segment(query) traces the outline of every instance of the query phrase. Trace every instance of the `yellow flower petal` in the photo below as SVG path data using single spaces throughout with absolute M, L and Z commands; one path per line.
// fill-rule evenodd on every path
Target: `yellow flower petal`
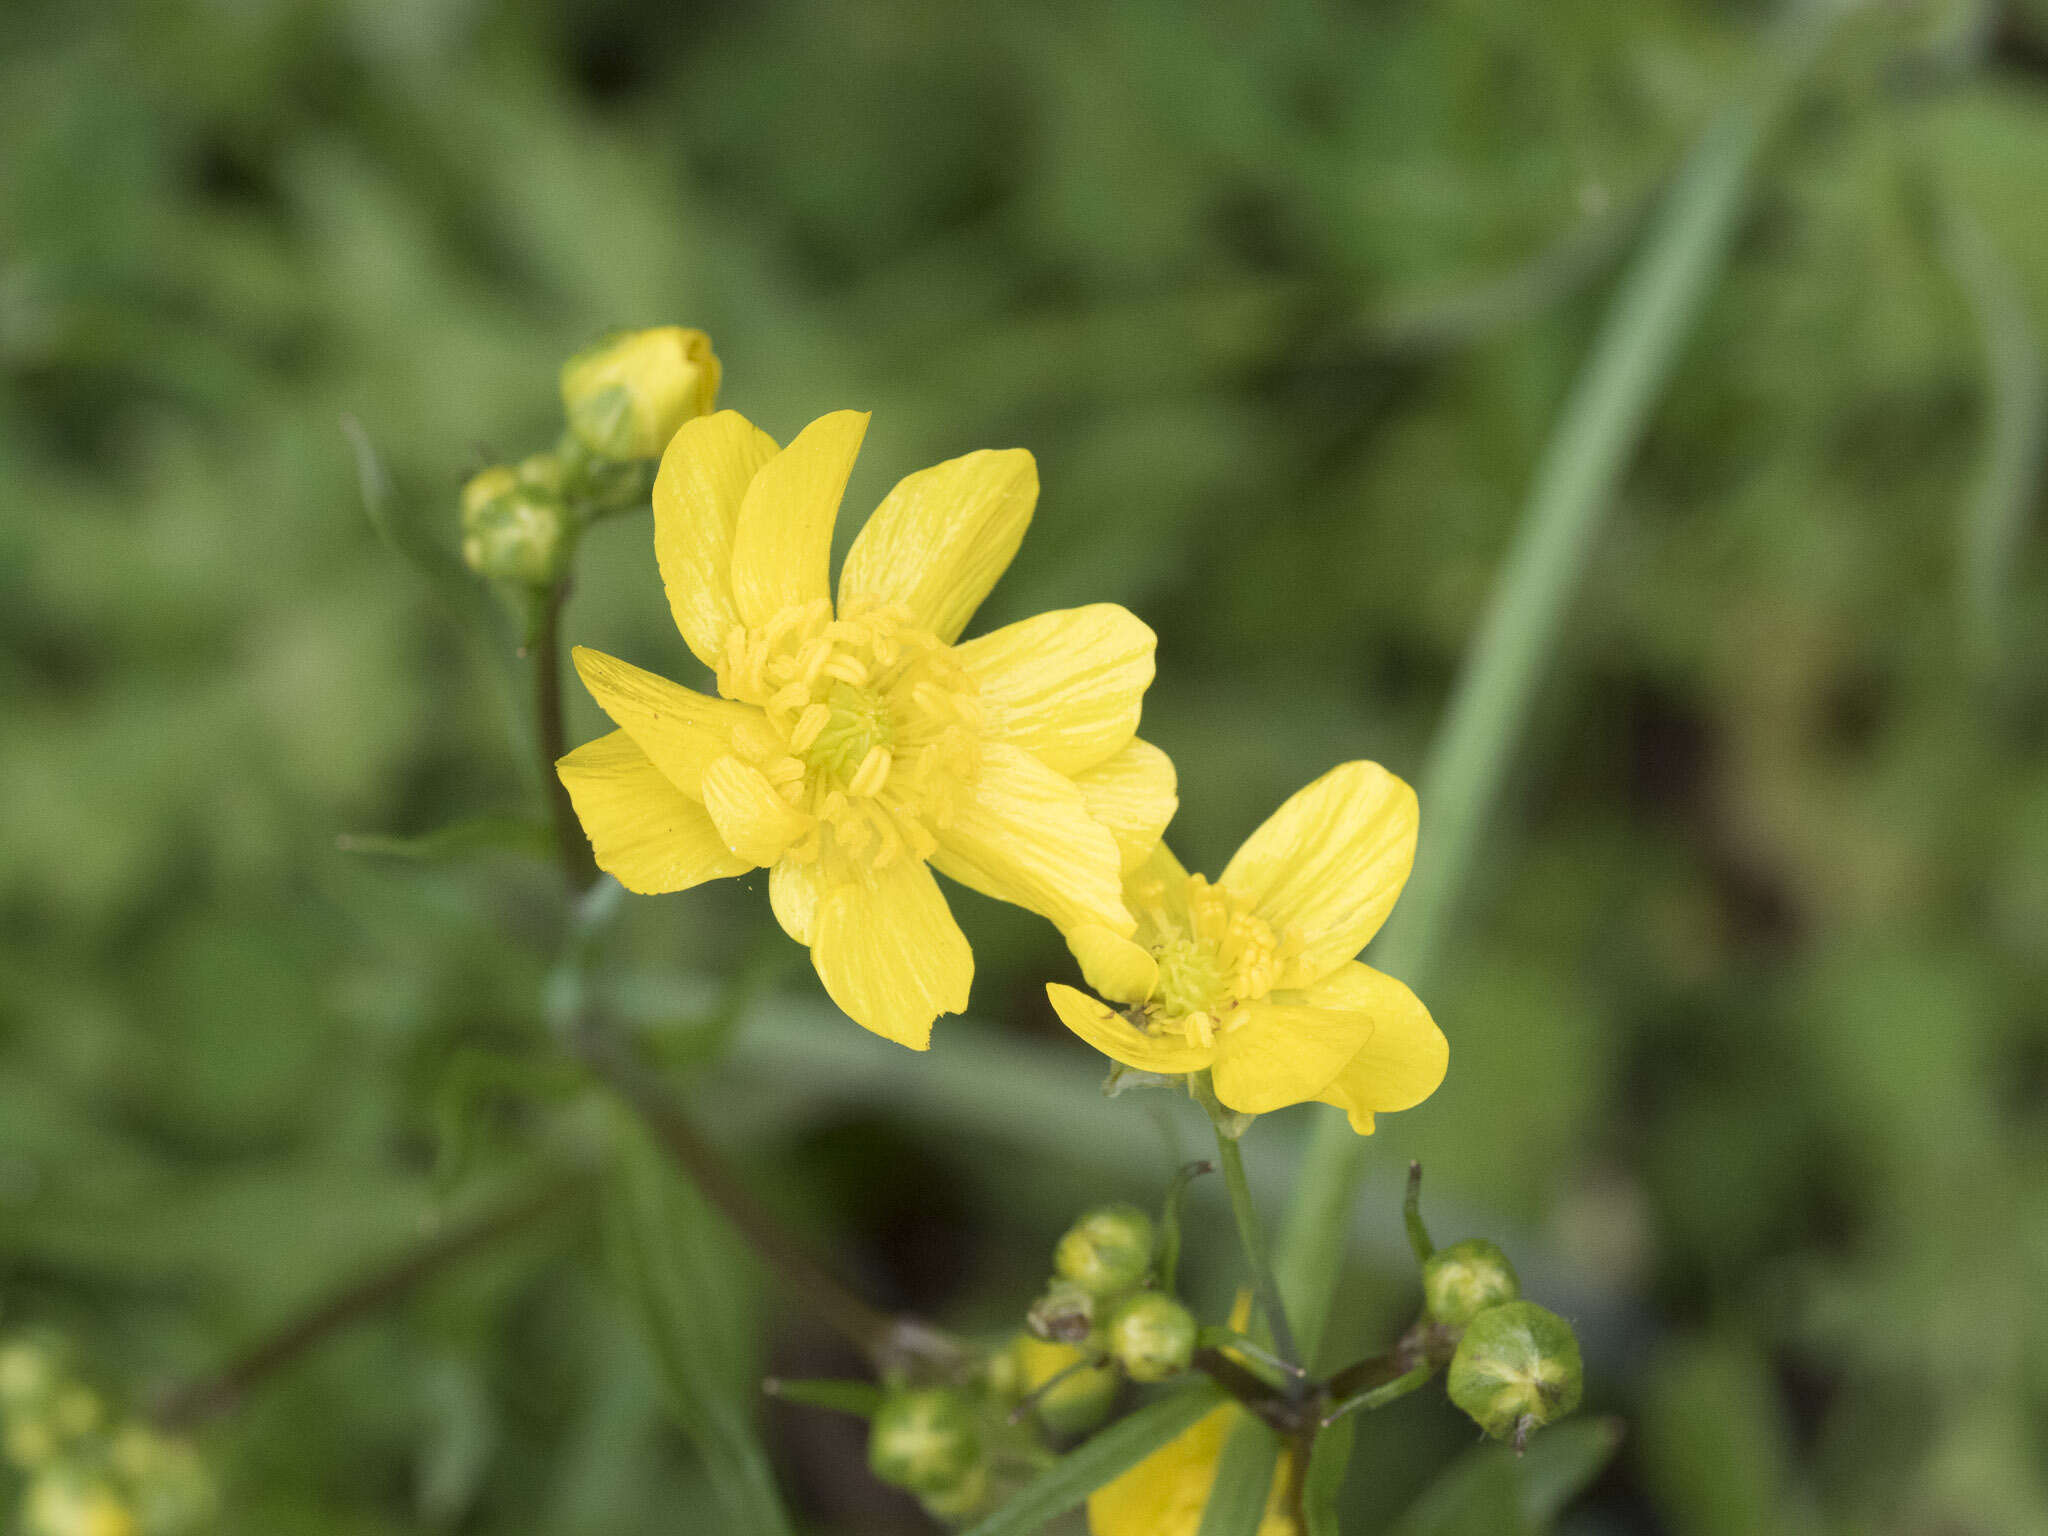
M 1135 737 L 1105 761 L 1072 775 L 1091 816 L 1109 830 L 1119 846 L 1123 871 L 1128 874 L 1145 864 L 1177 809 L 1177 774 L 1171 759 L 1158 747 Z
M 732 596 L 730 573 L 734 536 L 744 495 L 754 475 L 778 452 L 774 440 L 736 412 L 726 411 L 684 422 L 664 452 L 652 493 L 655 553 L 675 622 L 690 650 L 708 666 L 715 666 L 730 630 L 741 621 Z
M 701 798 L 701 780 L 710 763 L 730 752 L 733 729 L 763 717 L 756 707 L 700 694 L 650 672 L 586 647 L 575 647 L 571 654 L 579 675 L 598 704 L 680 791 Z
M 1156 638 L 1149 628 L 1120 605 L 1097 604 L 1036 615 L 961 645 L 954 653 L 979 684 L 988 737 L 1020 746 L 1057 771 L 1071 773 L 1100 764 L 1134 738 L 1144 693 L 1153 678 Z
M 819 862 L 815 859 L 804 862 L 785 856 L 777 861 L 772 868 L 769 885 L 771 908 L 779 924 L 792 939 L 807 946 L 812 942 L 817 907 L 821 890 Z
M 1320 1096 L 1363 1047 L 1374 1029 L 1375 1017 L 1367 1013 L 1284 1004 L 1268 1000 L 1247 1005 L 1248 1019 L 1219 1036 L 1213 1082 L 1219 1100 L 1241 1113 L 1265 1113 Z
M 1214 1059 L 1214 1049 L 1191 1042 L 1182 1036 L 1148 1034 L 1103 1003 L 1071 987 L 1049 983 L 1046 993 L 1059 1019 L 1080 1038 L 1114 1060 L 1139 1070 L 1168 1075 L 1199 1071 Z
M 1217 882 L 1251 905 L 1277 930 L 1298 929 L 1305 946 L 1280 984 L 1304 986 L 1352 959 L 1380 928 L 1404 884 L 1413 861 L 1417 829 L 1416 797 L 1408 785 L 1373 762 L 1350 762 L 1333 769 L 1291 797 L 1242 845 Z
M 982 893 L 1038 913 L 1064 931 L 1093 922 L 1125 935 L 1135 926 L 1122 903 L 1117 846 L 1108 831 L 1089 817 L 1080 792 L 1071 781 L 1020 749 L 1000 743 L 986 743 L 979 774 L 952 809 L 951 820 L 935 830 L 940 848 L 931 861 L 941 872 Z
M 928 1049 L 932 1024 L 938 1014 L 960 1012 L 967 1006 L 973 972 L 973 955 L 930 871 L 921 863 L 900 858 L 880 871 L 863 871 L 860 879 L 826 885 L 817 909 L 812 954 L 815 967 L 833 1001 L 857 1024 L 915 1050 Z
M 772 865 L 794 843 L 811 831 L 814 819 L 789 804 L 758 769 L 736 757 L 724 755 L 708 765 L 701 782 L 705 810 L 728 848 L 754 868 Z
M 922 625 L 947 643 L 955 640 L 1012 559 L 1029 524 L 1039 489 L 1035 461 L 1025 449 L 978 451 L 912 474 L 899 482 L 871 516 L 850 549 L 839 583 L 841 607 L 856 594 L 906 606 Z
M 1099 925 L 1085 924 L 1064 935 L 1090 987 L 1102 996 L 1126 1004 L 1139 1003 L 1150 997 L 1158 982 L 1158 964 L 1149 950 Z
M 1374 1112 L 1391 1112 L 1409 1108 L 1427 1099 L 1443 1081 L 1448 1063 L 1448 1043 L 1427 1009 L 1405 984 L 1364 964 L 1354 961 L 1309 987 L 1286 995 L 1287 999 L 1323 1008 L 1352 1010 L 1370 1015 L 1376 1024 L 1372 1034 L 1320 1096 L 1324 1101 L 1346 1110 L 1359 1134 L 1372 1134 Z
M 752 477 L 742 502 L 734 534 L 731 573 L 732 591 L 740 621 L 751 626 L 763 625 L 780 610 L 830 597 L 829 569 L 833 529 L 840 501 L 869 420 L 866 412 L 838 411 L 817 419 Z
M 1246 1413 L 1240 1407 L 1227 1404 L 1209 1413 L 1160 1449 L 1088 1496 L 1087 1513 L 1090 1536 L 1197 1536 L 1217 1475 L 1225 1444 Z M 1299 1536 L 1300 1527 L 1287 1508 L 1287 1491 L 1293 1479 L 1291 1452 L 1283 1451 L 1276 1468 L 1256 1536 Z
M 742 874 L 749 866 L 729 851 L 700 803 L 679 791 L 623 730 L 578 747 L 555 765 L 593 848 L 597 865 L 635 893 L 656 894 L 681 890 L 712 879 Z

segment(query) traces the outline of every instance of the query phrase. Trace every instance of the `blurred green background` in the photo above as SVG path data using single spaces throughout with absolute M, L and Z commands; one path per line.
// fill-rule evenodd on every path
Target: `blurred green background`
M 1760 5 L 1594 0 L 1005 6 L 857 0 L 751 5 L 12 1 L 0 19 L 0 1324 L 59 1328 L 134 1401 L 209 1364 L 491 1184 L 545 1111 L 497 1082 L 551 1061 L 538 997 L 561 919 L 549 872 L 507 857 L 428 865 L 337 852 L 339 832 L 412 832 L 529 802 L 502 677 L 368 527 L 341 418 L 352 414 L 391 465 L 402 515 L 450 544 L 461 477 L 552 440 L 558 362 L 608 326 L 684 322 L 715 336 L 732 404 L 782 438 L 832 407 L 876 412 L 843 533 L 899 474 L 977 446 L 1028 445 L 1046 487 L 1032 534 L 981 623 L 1096 599 L 1128 603 L 1162 636 L 1145 728 L 1181 765 L 1180 851 L 1211 870 L 1282 796 L 1343 757 L 1372 756 L 1415 778 L 1560 406 L 1651 198 L 1765 42 Z M 2048 9 L 1890 4 L 1844 26 L 1770 141 L 1733 251 L 1598 544 L 1431 1004 L 1453 1045 L 1449 1080 L 1421 1110 L 1381 1119 L 1339 1334 L 1363 1346 L 1401 1325 L 1417 1291 L 1397 1248 L 1400 1168 L 1425 1160 L 1439 1238 L 1492 1233 L 1587 1340 L 1591 1404 L 1628 1422 L 1621 1455 L 1562 1521 L 1577 1533 L 2048 1531 L 2048 593 L 2033 496 L 1973 620 L 1964 552 L 1997 463 L 2025 465 L 2039 429 L 2037 325 L 2048 320 Z M 834 1018 L 753 882 L 630 904 L 606 976 L 757 1183 L 879 1297 L 972 1329 L 1014 1326 L 1064 1222 L 1093 1198 L 1156 1195 L 1194 1121 L 1092 1092 L 1097 1063 L 1050 1019 L 1040 986 L 1069 965 L 1043 924 L 959 896 L 980 959 L 973 1010 L 917 1059 Z M 639 1533 L 702 1529 L 703 1487 L 579 1210 L 567 1210 L 316 1352 L 207 1434 L 231 1532 Z M 868 1482 L 848 1424 L 776 1406 L 762 1424 L 791 1504 L 816 1532 L 924 1530 L 915 1506 Z M 569 637 L 687 678 L 638 514 L 593 534 L 567 620 Z M 1439 1395 L 1420 1394 L 1368 1423 L 1347 1496 L 1352 1530 L 1380 1529 L 1472 1436 Z M 856 1369 L 712 1235 L 707 1255 L 739 1403 L 760 1373 Z M 736 952 L 763 983 L 728 1061 L 695 1064 L 705 1007 Z M 1276 1116 L 1250 1142 L 1277 1196 L 1298 1121 Z M 1235 1274 L 1213 1202 L 1199 1275 L 1213 1297 Z M 571 736 L 602 728 L 579 693 Z

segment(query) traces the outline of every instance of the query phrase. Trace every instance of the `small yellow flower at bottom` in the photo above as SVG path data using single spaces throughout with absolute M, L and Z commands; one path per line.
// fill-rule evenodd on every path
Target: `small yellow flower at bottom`
M 1343 1108 L 1360 1135 L 1372 1133 L 1375 1113 L 1410 1108 L 1433 1093 L 1447 1070 L 1448 1046 L 1426 1008 L 1403 983 L 1353 959 L 1388 916 L 1413 862 L 1417 825 L 1416 799 L 1410 787 L 1375 763 L 1351 762 L 1335 768 L 1291 797 L 1247 840 L 1214 883 L 1186 871 L 1163 843 L 1125 881 L 1126 901 L 1138 924 L 1130 937 L 1087 924 L 1066 929 L 1068 942 L 1091 986 L 1116 1008 L 1065 985 L 1048 986 L 1050 1001 L 1068 1027 L 1107 1055 L 1132 1068 L 1170 1076 L 1210 1070 L 1217 1098 L 1231 1110 L 1253 1115 L 1315 1099 Z
M 714 698 L 591 650 L 574 653 L 579 675 L 619 730 L 571 753 L 556 765 L 603 869 L 636 893 L 667 892 L 767 868 L 770 906 L 786 933 L 808 947 L 829 996 L 860 1025 L 916 1050 L 927 1048 L 934 1018 L 966 1007 L 974 959 L 932 871 L 1071 928 L 1132 933 L 1120 879 L 1156 841 L 1176 806 L 1171 762 L 1134 734 L 1153 671 L 1154 634 L 1125 609 L 1108 603 L 1038 615 L 959 644 L 958 637 L 1019 546 L 1038 495 L 1035 462 L 1022 450 L 976 452 L 908 476 L 883 500 L 854 541 L 834 591 L 828 579 L 833 524 L 868 418 L 848 410 L 821 417 L 784 448 L 729 410 L 686 422 L 669 445 L 653 490 L 655 551 L 680 635 L 717 678 Z
M 1090 1536 L 1197 1536 L 1217 1476 L 1218 1464 L 1230 1435 L 1248 1417 L 1244 1409 L 1228 1404 L 1211 1412 L 1153 1454 L 1089 1496 L 1086 1506 Z M 1300 1525 L 1286 1509 L 1286 1491 L 1292 1474 L 1292 1452 L 1281 1452 L 1257 1536 L 1300 1536 Z

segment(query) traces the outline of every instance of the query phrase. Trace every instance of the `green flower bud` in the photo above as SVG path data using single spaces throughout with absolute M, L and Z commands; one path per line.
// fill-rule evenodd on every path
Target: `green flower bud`
M 1093 1334 L 1095 1299 L 1090 1293 L 1071 1281 L 1057 1278 L 1049 1283 L 1047 1290 L 1033 1305 L 1027 1315 L 1027 1327 L 1041 1339 L 1077 1344 L 1084 1342 Z
M 1481 1312 L 1467 1325 L 1448 1370 L 1448 1396 L 1490 1436 L 1514 1439 L 1518 1447 L 1529 1433 L 1569 1413 L 1580 1401 L 1584 1379 L 1581 1353 L 1573 1331 L 1563 1319 L 1530 1301 L 1512 1301 Z
M 1509 1260 L 1497 1245 L 1482 1239 L 1471 1239 L 1436 1251 L 1423 1266 L 1423 1286 L 1427 1310 L 1434 1320 L 1452 1326 L 1464 1326 L 1484 1310 L 1518 1298 L 1519 1280 Z
M 956 1488 L 981 1459 L 979 1438 L 970 1408 L 960 1393 L 944 1387 L 891 1392 L 873 1417 L 869 1442 L 869 1467 L 880 1480 L 921 1493 L 937 1493 Z
M 535 587 L 547 586 L 559 575 L 569 545 L 567 512 L 557 492 L 540 485 L 527 483 L 514 470 L 501 466 L 484 471 L 467 482 L 462 493 L 463 559 L 470 568 L 486 578 Z
M 677 429 L 686 421 L 713 409 L 722 369 L 704 332 L 673 326 L 618 334 L 571 359 L 561 371 L 561 392 L 570 428 L 592 453 L 614 460 L 659 458 Z
M 1043 1427 L 1061 1436 L 1082 1434 L 1102 1424 L 1112 1409 L 1118 1388 L 1116 1372 L 1108 1365 L 1089 1365 L 1087 1352 L 1071 1344 L 1049 1342 L 1020 1333 L 1011 1345 L 1022 1389 L 1018 1396 L 1035 1393 L 1034 1411 Z
M 1055 1267 L 1059 1274 L 1097 1297 L 1105 1297 L 1131 1290 L 1143 1283 L 1151 1267 L 1154 1248 L 1153 1221 L 1146 1212 L 1129 1204 L 1115 1204 L 1092 1210 L 1080 1218 L 1061 1238 L 1055 1251 Z
M 963 1522 L 981 1513 L 988 1503 L 990 1480 L 986 1463 L 977 1462 L 959 1482 L 947 1488 L 925 1492 L 919 1497 L 924 1509 L 936 1520 L 949 1523 Z
M 1134 1380 L 1145 1383 L 1162 1381 L 1186 1369 L 1194 1353 L 1199 1325 L 1186 1306 L 1166 1294 L 1155 1291 L 1135 1295 L 1118 1307 L 1108 1326 L 1109 1350 Z
M 566 495 L 570 478 L 568 466 L 559 454 L 552 452 L 532 454 L 518 464 L 514 473 L 516 483 L 520 486 L 540 493 L 547 498 L 560 499 Z

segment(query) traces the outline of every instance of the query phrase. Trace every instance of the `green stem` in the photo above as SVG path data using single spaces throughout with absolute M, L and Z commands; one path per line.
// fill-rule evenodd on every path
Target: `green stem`
M 1434 1245 L 1421 1215 L 1420 1202 L 1422 1171 L 1420 1161 L 1410 1160 L 1403 1210 L 1408 1239 L 1419 1265 L 1426 1265 L 1434 1253 Z
M 541 773 L 557 855 L 572 890 L 588 889 L 598 876 L 594 860 L 566 788 L 554 766 L 567 752 L 560 656 L 560 618 L 567 591 L 567 582 L 557 582 L 546 590 L 532 593 L 527 651 L 533 667 L 535 721 Z
M 1255 1340 L 1231 1328 L 1220 1326 L 1205 1326 L 1198 1331 L 1198 1344 L 1202 1347 L 1233 1352 L 1264 1366 L 1285 1378 L 1305 1379 L 1306 1373 L 1303 1367 L 1278 1355 Z
M 1835 0 L 1795 3 L 1765 49 L 1762 74 L 1716 117 L 1672 184 L 1621 284 L 1545 452 L 1490 609 L 1472 646 L 1422 778 L 1423 856 L 1375 955 L 1375 963 L 1425 993 L 1434 977 L 1457 901 L 1464 895 L 1509 762 L 1599 528 L 1694 320 L 1722 267 L 1764 133 L 1790 89 L 1816 55 L 1842 5 Z M 1338 1112 L 1325 1111 L 1315 1127 L 1278 1248 L 1283 1282 L 1308 1349 L 1320 1343 L 1341 1265 L 1349 1209 L 1367 1147 Z
M 530 1191 L 494 1206 L 384 1261 L 260 1339 L 220 1369 L 170 1391 L 156 1407 L 156 1421 L 167 1429 L 190 1430 L 228 1413 L 252 1389 L 298 1360 L 321 1342 L 397 1302 L 424 1281 L 535 1222 L 590 1186 L 591 1169 L 577 1168 L 553 1176 Z
M 1411 1393 L 1427 1383 L 1435 1375 L 1437 1367 L 1426 1360 L 1392 1381 L 1360 1393 L 1334 1406 L 1320 1421 L 1326 1427 L 1352 1412 L 1376 1409 Z
M 1197 1073 L 1189 1078 L 1194 1094 L 1209 1114 L 1237 1228 L 1256 1293 L 1280 1357 L 1293 1366 L 1302 1362 L 1275 1275 L 1243 1165 L 1239 1142 L 1226 1126 L 1227 1112 L 1218 1100 L 1206 1073 Z

